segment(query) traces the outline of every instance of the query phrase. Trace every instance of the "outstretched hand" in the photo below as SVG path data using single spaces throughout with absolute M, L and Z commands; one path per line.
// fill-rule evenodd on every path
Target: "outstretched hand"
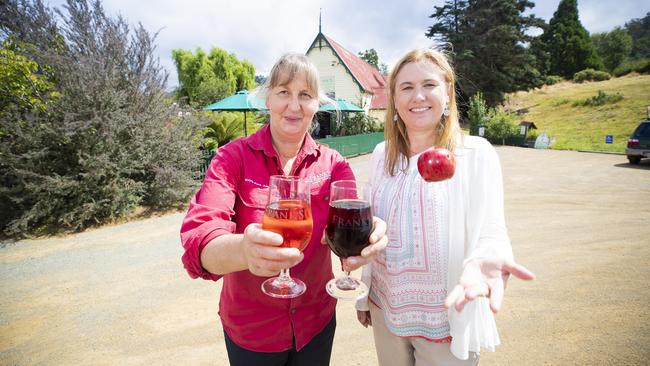
M 510 274 L 522 280 L 532 280 L 536 277 L 532 272 L 523 266 L 518 264 L 513 261 L 501 259 L 475 259 L 466 264 L 460 279 L 460 283 L 450 292 L 445 301 L 445 307 L 450 309 L 453 305 L 458 312 L 462 311 L 466 303 L 482 296 L 489 298 L 490 306 L 493 313 L 497 313 L 501 307 L 504 295 L 505 285 Z

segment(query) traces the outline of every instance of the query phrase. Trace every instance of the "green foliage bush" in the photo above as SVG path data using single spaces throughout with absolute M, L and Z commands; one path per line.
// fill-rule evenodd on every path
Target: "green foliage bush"
M 614 70 L 613 73 L 614 76 L 618 77 L 626 75 L 632 72 L 636 72 L 642 74 L 646 74 L 650 73 L 650 59 L 642 59 L 638 60 L 630 60 L 626 61 Z
M 496 142 L 501 141 L 501 144 L 505 145 L 507 139 L 517 136 L 519 133 L 519 128 L 514 122 L 517 117 L 515 114 L 499 110 L 492 110 L 489 122 L 487 123 L 486 136 L 490 141 Z
M 32 109 L 43 112 L 47 108 L 46 101 L 52 101 L 58 96 L 53 82 L 46 72 L 39 71 L 39 65 L 33 60 L 25 54 L 31 47 L 18 41 L 11 36 L 3 42 L 0 51 L 0 111 L 3 111 L 14 106 L 19 109 Z M 44 67 L 46 71 L 48 67 Z
M 581 83 L 585 81 L 601 81 L 608 80 L 611 78 L 610 74 L 604 71 L 600 71 L 588 68 L 574 74 L 573 81 L 576 82 Z
M 470 98 L 469 106 L 467 114 L 467 117 L 469 125 L 470 135 L 478 135 L 479 127 L 487 124 L 490 118 L 490 109 L 488 108 L 481 92 L 479 92 Z
M 544 84 L 547 85 L 553 85 L 563 81 L 565 80 L 560 76 L 556 75 L 548 75 L 545 80 Z
M 537 130 L 533 129 L 529 129 L 526 135 L 526 139 L 534 141 L 539 136 L 539 132 Z
M 351 135 L 378 132 L 383 131 L 383 126 L 377 118 L 368 115 L 362 112 L 351 113 L 347 112 L 341 112 L 341 122 L 336 131 L 336 136 Z
M 20 40 L 27 45 L 16 52 L 38 65 L 38 74 L 52 83 L 54 90 L 38 94 L 42 103 L 12 103 L 0 112 L 0 228 L 5 235 L 18 237 L 77 230 L 123 217 L 139 205 L 157 209 L 184 205 L 197 186 L 191 175 L 199 154 L 195 141 L 199 126 L 173 115 L 165 90 L 166 75 L 153 56 L 154 38 L 141 26 L 132 31 L 122 18 L 113 19 L 106 16 L 99 2 L 90 4 L 85 0 L 68 1 L 67 14 L 61 14 L 61 23 L 57 22 L 51 10 L 38 1 L 9 0 L 4 3 L 0 18 L 0 33 Z
M 205 127 L 201 131 L 203 138 L 200 145 L 206 150 L 215 151 L 219 147 L 224 145 L 233 140 L 244 136 L 244 114 L 241 112 L 222 112 L 218 113 L 212 112 L 199 112 L 191 115 L 198 119 L 197 123 Z M 263 114 L 252 113 L 247 113 L 246 120 L 246 127 L 247 135 L 255 133 L 260 127 L 266 118 Z
M 623 95 L 619 93 L 609 94 L 606 93 L 601 90 L 600 89 L 596 95 L 586 99 L 574 102 L 573 106 L 602 106 L 600 105 L 615 103 L 623 99 Z

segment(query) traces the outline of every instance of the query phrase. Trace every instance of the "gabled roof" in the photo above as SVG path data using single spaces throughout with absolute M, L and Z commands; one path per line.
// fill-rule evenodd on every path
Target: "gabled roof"
M 386 80 L 382 74 L 374 67 L 351 52 L 346 49 L 337 42 L 320 32 L 314 40 L 309 48 L 310 49 L 314 46 L 321 36 L 331 47 L 337 57 L 351 75 L 355 81 L 364 91 L 373 95 L 371 102 L 370 109 L 386 109 Z

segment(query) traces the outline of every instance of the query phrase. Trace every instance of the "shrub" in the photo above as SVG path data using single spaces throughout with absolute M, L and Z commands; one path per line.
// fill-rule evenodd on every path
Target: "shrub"
M 553 85 L 563 81 L 564 80 L 561 76 L 555 75 L 550 75 L 546 77 L 544 84 L 547 85 Z
M 517 117 L 513 114 L 500 110 L 496 110 L 491 113 L 490 120 L 487 125 L 487 136 L 490 141 L 497 141 L 501 140 L 501 144 L 505 145 L 506 139 L 517 136 L 519 133 L 519 127 L 514 122 Z
M 490 110 L 487 106 L 481 92 L 477 92 L 474 96 L 471 97 L 467 114 L 469 123 L 470 135 L 478 135 L 479 127 L 487 124 L 490 118 Z
M 650 59 L 642 59 L 638 60 L 630 60 L 626 61 L 615 69 L 613 72 L 614 76 L 619 77 L 628 74 L 632 72 L 636 72 L 642 74 L 646 74 L 650 73 Z
M 196 186 L 191 174 L 200 153 L 194 143 L 199 127 L 172 115 L 165 90 L 166 74 L 153 56 L 154 38 L 141 26 L 132 31 L 122 18 L 111 19 L 105 14 L 99 2 L 89 4 L 84 0 L 69 1 L 59 25 L 51 10 L 38 1 L 9 0 L 4 3 L 0 16 L 0 33 L 18 39 L 29 45 L 19 52 L 34 61 L 53 81 L 56 93 L 39 93 L 43 103 L 8 106 L 0 114 L 0 212 L 0 226 L 6 235 L 22 237 L 54 232 L 78 230 L 125 216 L 141 204 L 155 209 L 184 205 Z
M 233 140 L 244 136 L 244 116 L 243 112 L 222 112 L 218 113 L 210 112 L 198 112 L 192 114 L 192 118 L 196 118 L 198 124 L 205 126 L 201 131 L 203 137 L 201 144 L 203 149 L 214 151 L 219 147 L 224 145 Z M 247 135 L 255 133 L 260 127 L 265 118 L 262 114 L 252 113 L 247 113 L 246 120 L 246 127 Z
M 368 115 L 362 112 L 356 112 L 352 113 L 348 112 L 341 112 L 341 122 L 339 127 L 336 132 L 336 135 L 353 135 L 377 132 L 381 131 L 383 127 L 377 118 Z
M 607 94 L 600 89 L 596 95 L 586 99 L 574 102 L 573 106 L 599 106 L 601 105 L 615 103 L 623 99 L 623 95 L 619 93 L 611 94 Z
M 574 74 L 573 80 L 576 82 L 581 83 L 585 81 L 600 81 L 609 80 L 611 76 L 609 73 L 603 71 L 599 71 L 592 69 L 586 69 L 581 71 Z

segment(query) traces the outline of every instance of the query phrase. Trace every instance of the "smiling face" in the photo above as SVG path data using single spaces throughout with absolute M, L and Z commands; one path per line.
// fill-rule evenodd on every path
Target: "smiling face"
M 319 107 L 319 102 L 316 93 L 310 88 L 305 75 L 302 71 L 294 74 L 292 79 L 271 88 L 268 92 L 266 100 L 266 105 L 270 112 L 270 127 L 273 138 L 282 141 L 290 142 L 301 141 L 309 128 L 312 120 Z
M 395 108 L 409 133 L 419 132 L 428 133 L 433 133 L 441 119 L 444 109 L 448 101 L 448 84 L 445 80 L 445 74 L 438 66 L 427 60 L 422 60 L 405 64 L 396 76 L 395 82 L 394 99 Z

